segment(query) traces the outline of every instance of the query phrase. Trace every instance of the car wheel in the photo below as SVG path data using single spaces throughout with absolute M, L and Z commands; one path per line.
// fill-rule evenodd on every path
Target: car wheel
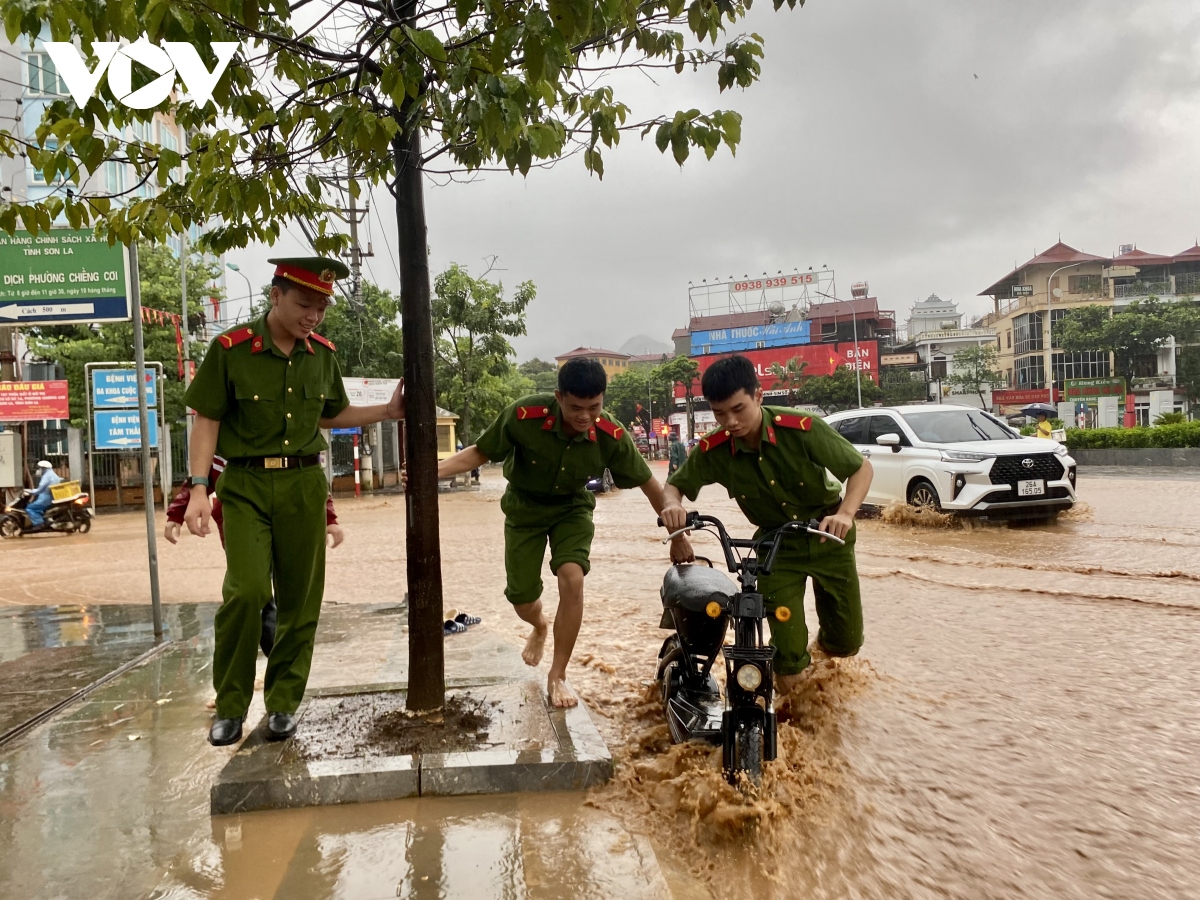
M 935 487 L 928 480 L 920 479 L 911 486 L 908 493 L 908 503 L 916 509 L 930 509 L 937 512 L 941 512 L 940 500 Z

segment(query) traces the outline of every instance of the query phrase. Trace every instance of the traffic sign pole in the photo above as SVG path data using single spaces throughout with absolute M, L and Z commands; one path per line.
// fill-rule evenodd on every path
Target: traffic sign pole
M 128 257 L 130 273 L 129 292 L 133 327 L 137 385 L 144 505 L 146 514 L 148 555 L 154 635 L 156 643 L 162 642 L 163 634 L 158 568 L 155 511 L 153 496 L 153 474 L 151 468 L 150 428 L 146 386 L 146 366 L 143 327 L 141 313 L 138 259 L 136 242 L 131 242 L 128 247 Z

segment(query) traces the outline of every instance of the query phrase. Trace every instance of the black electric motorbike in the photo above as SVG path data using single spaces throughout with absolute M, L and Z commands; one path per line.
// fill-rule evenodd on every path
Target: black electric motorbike
M 722 767 L 728 782 L 737 786 L 742 775 L 755 785 L 761 782 L 763 762 L 776 759 L 776 719 L 773 706 L 773 649 L 764 638 L 763 619 L 768 615 L 762 595 L 756 591 L 758 577 L 769 574 L 785 535 L 799 531 L 813 533 L 844 544 L 843 540 L 818 530 L 818 520 L 791 523 L 752 539 L 731 539 L 720 519 L 689 511 L 685 527 L 664 540 L 695 530 L 707 530 L 719 537 L 729 571 L 737 576 L 737 585 L 711 565 L 676 565 L 666 572 L 660 594 L 664 609 L 660 627 L 675 630 L 664 642 L 659 654 L 657 678 L 672 740 L 677 743 L 699 739 L 723 745 Z M 727 678 L 725 699 L 711 671 L 718 653 L 723 654 Z M 791 610 L 780 606 L 772 613 L 780 621 L 787 621 Z M 734 627 L 734 643 L 724 644 L 731 620 Z M 739 550 L 749 551 L 744 557 L 734 552 Z
M 87 533 L 90 529 L 94 513 L 89 506 L 90 498 L 87 493 L 79 492 L 54 501 L 43 513 L 44 522 L 43 526 L 35 526 L 26 508 L 36 492 L 28 490 L 10 506 L 4 507 L 2 494 L 0 494 L 0 538 L 16 538 L 28 534 L 47 532 L 70 533 Z

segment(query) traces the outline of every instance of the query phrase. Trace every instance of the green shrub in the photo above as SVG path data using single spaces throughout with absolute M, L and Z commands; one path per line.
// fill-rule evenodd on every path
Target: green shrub
M 1159 414 L 1154 420 L 1153 425 L 1158 426 L 1174 424 L 1181 424 L 1187 421 L 1182 412 L 1167 412 Z
M 1200 420 L 1154 427 L 1079 429 L 1071 429 L 1066 432 L 1066 446 L 1071 450 L 1127 448 L 1131 449 L 1154 448 L 1183 448 L 1200 446 Z

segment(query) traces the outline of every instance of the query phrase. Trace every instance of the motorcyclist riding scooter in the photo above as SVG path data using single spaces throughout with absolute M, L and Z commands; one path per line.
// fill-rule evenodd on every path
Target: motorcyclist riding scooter
M 54 490 L 64 480 L 55 473 L 49 461 L 43 460 L 38 463 L 40 475 L 38 487 L 24 492 L 23 496 L 10 506 L 5 507 L 0 501 L 0 537 L 9 538 L 46 531 L 71 533 L 78 532 L 85 533 L 90 530 L 92 511 L 88 508 L 89 496 L 79 491 L 77 482 L 67 482 L 64 487 L 74 486 L 75 491 Z

